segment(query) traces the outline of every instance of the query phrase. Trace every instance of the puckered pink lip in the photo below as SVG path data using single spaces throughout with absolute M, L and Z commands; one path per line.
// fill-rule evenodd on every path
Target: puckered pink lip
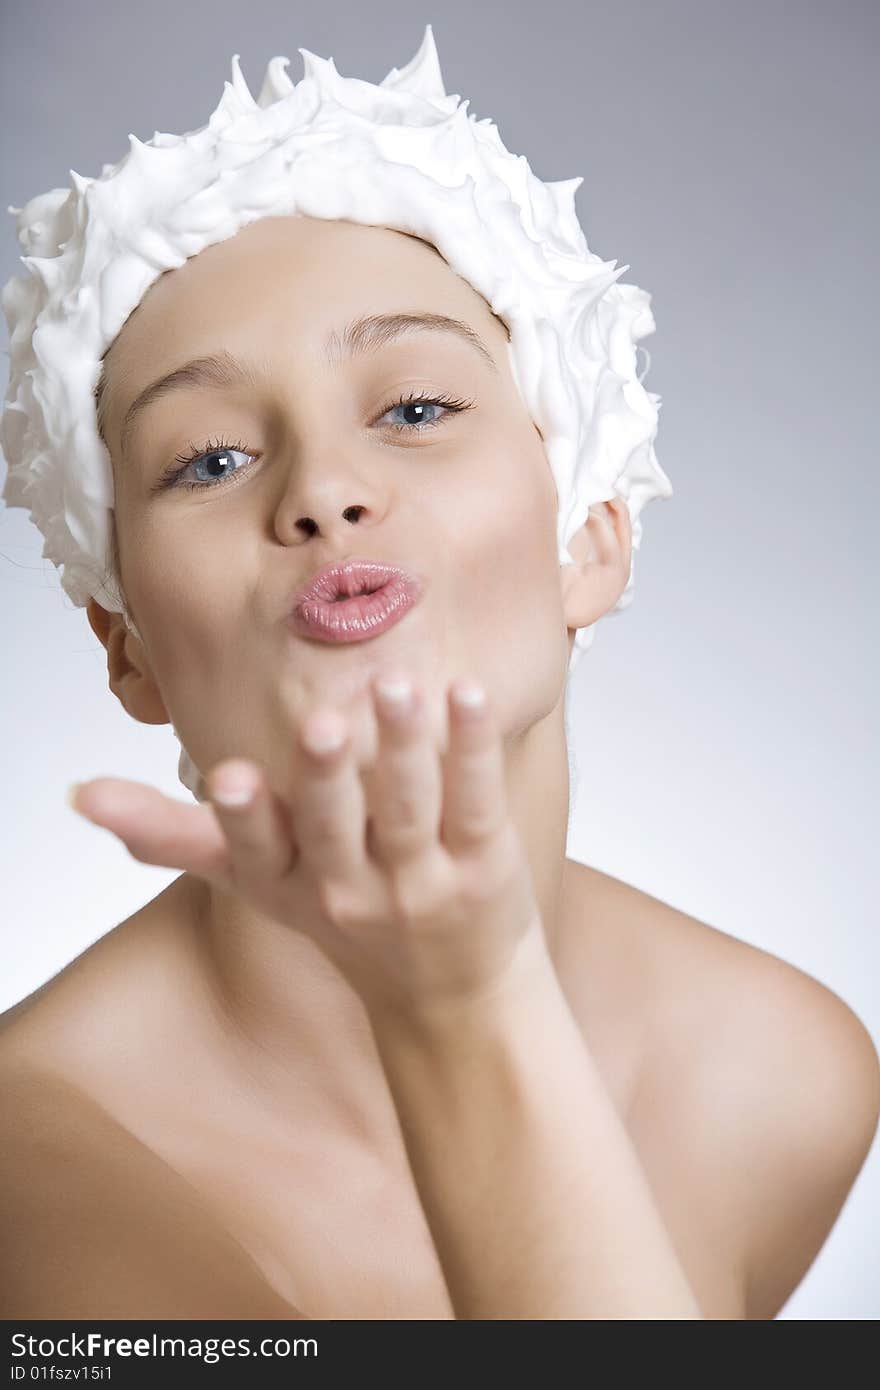
M 298 636 L 329 643 L 349 643 L 367 640 L 378 635 L 397 623 L 422 597 L 425 585 L 422 577 L 400 566 L 372 561 L 349 561 L 323 567 L 295 597 L 288 619 L 289 626 Z

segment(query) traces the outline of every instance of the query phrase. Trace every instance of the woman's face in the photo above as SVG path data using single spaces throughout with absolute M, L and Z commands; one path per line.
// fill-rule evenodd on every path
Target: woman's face
M 363 686 L 381 668 L 404 665 L 428 689 L 438 742 L 446 746 L 445 689 L 457 675 L 472 675 L 486 684 L 506 738 L 513 740 L 556 707 L 564 690 L 570 647 L 562 606 L 556 543 L 557 493 L 540 435 L 521 402 L 508 367 L 506 330 L 481 297 L 425 242 L 385 228 L 302 217 L 262 219 L 162 276 L 150 289 L 107 353 L 107 440 L 113 459 L 122 586 L 145 646 L 136 663 L 146 664 L 176 731 L 203 774 L 223 758 L 242 755 L 286 773 L 277 751 L 291 745 L 291 721 L 325 700 L 351 712 L 359 763 L 373 761 L 376 734 Z M 423 597 L 397 624 L 367 641 L 334 646 L 294 634 L 288 623 L 292 595 L 322 566 L 352 557 L 401 564 L 423 578 Z M 348 355 L 343 346 L 347 326 L 364 315 L 441 314 L 465 323 L 483 343 L 490 361 L 468 340 L 449 331 L 414 330 L 361 354 Z M 149 384 L 192 359 L 224 353 L 251 365 L 251 379 L 212 386 L 192 384 L 160 395 L 139 412 L 122 446 L 126 412 Z M 470 409 L 428 408 L 420 414 L 396 403 L 412 394 L 468 402 Z M 166 469 L 194 452 L 175 484 L 161 484 Z

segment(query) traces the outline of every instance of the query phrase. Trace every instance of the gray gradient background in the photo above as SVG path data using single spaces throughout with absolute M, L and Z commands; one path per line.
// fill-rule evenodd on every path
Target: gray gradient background
M 585 176 L 576 201 L 591 250 L 631 267 L 623 279 L 649 290 L 657 324 L 645 386 L 663 395 L 657 451 L 676 496 L 647 505 L 632 608 L 601 625 L 573 680 L 569 703 L 578 776 L 568 853 L 794 964 L 838 992 L 880 1039 L 876 894 L 877 677 L 876 632 L 877 434 L 877 70 L 880 9 L 873 3 L 718 3 L 480 3 L 219 3 L 7 2 L 3 9 L 0 69 L 1 209 L 121 158 L 130 130 L 141 138 L 203 126 L 220 97 L 234 51 L 255 94 L 270 56 L 288 55 L 295 82 L 303 75 L 298 46 L 334 59 L 342 74 L 376 81 L 411 58 L 431 21 L 448 91 L 470 98 L 473 113 L 495 119 L 504 142 L 544 180 Z M 108 691 L 105 652 L 65 594 L 25 511 L 0 509 L 5 780 L 2 869 L 4 902 L 0 1010 L 23 997 L 165 886 L 178 872 L 138 864 L 115 837 L 78 818 L 63 800 L 68 783 L 106 774 L 134 778 L 186 799 L 176 776 L 178 746 L 169 727 L 137 726 Z M 795 1319 L 874 1319 L 880 1314 L 880 1146 L 877 1142 L 827 1244 L 780 1316 Z M 0 277 L 20 272 L 13 218 L 0 211 Z

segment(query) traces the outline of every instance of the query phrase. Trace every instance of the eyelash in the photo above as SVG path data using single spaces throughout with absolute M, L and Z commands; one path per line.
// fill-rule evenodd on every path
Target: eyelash
M 248 447 L 240 441 L 232 443 L 223 439 L 217 439 L 197 448 L 190 445 L 190 452 L 184 456 L 178 456 L 157 481 L 154 491 L 161 491 L 171 487 L 183 487 L 189 490 L 221 487 L 247 469 L 237 469 L 214 482 L 207 482 L 202 480 L 182 481 L 182 474 L 189 465 L 213 453 L 232 452 L 250 453 Z M 438 419 L 419 424 L 393 424 L 385 427 L 390 429 L 419 433 L 438 426 L 448 415 L 462 412 L 472 408 L 475 402 L 444 396 L 433 396 L 426 393 L 414 392 L 387 405 L 380 413 L 378 419 L 399 406 L 413 404 L 430 404 L 444 407 L 447 413 Z

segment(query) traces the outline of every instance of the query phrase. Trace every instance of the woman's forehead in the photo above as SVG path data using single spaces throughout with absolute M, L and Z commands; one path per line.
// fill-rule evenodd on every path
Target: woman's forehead
M 233 235 L 207 247 L 178 267 L 163 273 L 151 288 L 159 285 L 175 287 L 209 281 L 233 272 L 258 277 L 263 266 L 268 273 L 297 272 L 303 280 L 313 275 L 332 274 L 336 278 L 352 265 L 393 266 L 402 278 L 430 267 L 435 277 L 460 279 L 433 244 L 421 237 L 389 227 L 362 224 L 340 219 L 323 219 L 298 215 L 261 218 L 239 229 Z
M 337 336 L 342 328 L 363 316 L 407 313 L 445 316 L 459 320 L 489 340 L 495 351 L 510 339 L 507 327 L 475 289 L 451 268 L 433 244 L 412 233 L 328 219 L 277 217 L 258 220 L 159 277 L 127 320 L 103 358 L 114 378 L 138 373 L 145 357 L 152 371 L 170 354 L 183 361 L 183 345 L 194 346 L 193 330 L 216 329 L 265 317 L 267 322 L 280 315 L 288 329 L 296 318 L 307 336 Z

